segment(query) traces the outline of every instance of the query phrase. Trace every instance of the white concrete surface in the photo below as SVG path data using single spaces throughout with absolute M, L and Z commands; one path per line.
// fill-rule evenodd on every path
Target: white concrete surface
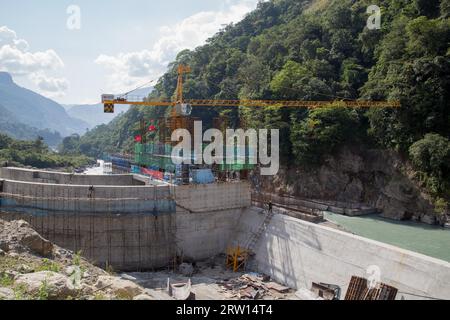
M 203 185 L 186 185 L 174 187 L 175 197 L 177 204 L 183 209 L 187 209 L 193 212 L 209 212 L 217 210 L 223 210 L 248 207 L 251 207 L 251 201 L 250 184 L 244 180 L 239 182 L 225 183 L 219 183 Z
M 368 278 L 367 268 L 373 265 L 379 267 L 381 272 L 381 281 L 398 288 L 400 292 L 396 298 L 419 299 L 425 296 L 443 299 L 450 299 L 450 263 L 423 255 L 326 227 L 281 215 L 275 215 L 257 246 L 255 259 L 258 271 L 271 275 L 275 280 L 284 284 L 298 289 L 303 287 L 310 288 L 313 282 L 322 282 L 341 286 L 343 298 L 352 275 Z M 239 243 L 245 243 L 251 232 L 256 230 L 262 222 L 264 216 L 253 209 L 244 214 L 238 225 L 237 238 Z

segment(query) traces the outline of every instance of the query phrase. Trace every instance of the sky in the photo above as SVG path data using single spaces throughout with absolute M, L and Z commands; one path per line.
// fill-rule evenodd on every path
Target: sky
M 206 39 L 212 36 L 227 24 L 240 21 L 246 14 L 256 8 L 258 0 L 122 0 L 71 0 L 24 0 L 18 1 L 0 0 L 0 70 L 11 73 L 16 83 L 63 104 L 86 104 L 99 102 L 102 93 L 123 93 L 157 78 L 164 73 L 169 62 L 173 61 L 179 51 L 194 48 L 205 43 Z

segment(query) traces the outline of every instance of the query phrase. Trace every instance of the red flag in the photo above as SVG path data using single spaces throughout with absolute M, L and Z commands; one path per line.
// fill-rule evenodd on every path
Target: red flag
M 137 135 L 136 137 L 135 135 L 135 142 L 141 142 L 142 140 L 142 136 L 141 135 Z

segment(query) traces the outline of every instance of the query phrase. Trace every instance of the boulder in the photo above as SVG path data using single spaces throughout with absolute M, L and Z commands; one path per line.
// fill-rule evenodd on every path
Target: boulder
M 25 220 L 17 220 L 16 221 L 6 222 L 7 221 L 2 222 L 2 226 L 0 229 L 0 249 L 6 252 L 13 251 L 17 252 L 30 251 L 41 256 L 47 257 L 51 255 L 53 250 L 53 244 L 49 241 L 43 238 L 34 230 L 31 227 Z
M 15 297 L 14 291 L 12 289 L 8 288 L 0 287 L 0 300 L 13 300 Z
M 8 242 L 4 241 L 5 240 L 0 240 L 0 250 L 5 251 L 3 252 L 8 252 L 10 250 Z
M 132 299 L 135 300 L 155 300 L 154 298 L 149 295 L 145 294 L 141 294 L 136 296 Z
M 15 277 L 15 284 L 21 284 L 27 287 L 27 292 L 32 295 L 37 295 L 44 285 L 48 294 L 48 299 L 64 299 L 70 296 L 74 296 L 78 293 L 67 276 L 55 272 L 47 271 L 42 271 L 38 272 L 26 274 L 22 274 Z
M 143 288 L 136 284 L 131 281 L 112 276 L 99 276 L 95 285 L 96 288 L 100 290 L 107 290 L 111 291 L 120 298 L 131 299 L 143 293 Z
M 94 295 L 97 290 L 95 287 L 90 285 L 86 283 L 81 283 L 81 289 L 80 289 L 83 294 L 88 296 L 93 295 Z
M 33 252 L 41 256 L 46 257 L 50 256 L 52 254 L 53 248 L 53 244 L 49 241 L 41 237 L 37 232 L 33 231 L 24 235 L 22 239 L 20 241 L 21 244 L 28 248 Z

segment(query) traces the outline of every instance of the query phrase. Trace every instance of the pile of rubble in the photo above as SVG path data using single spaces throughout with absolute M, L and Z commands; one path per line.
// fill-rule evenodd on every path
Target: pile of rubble
M 233 299 L 251 300 L 262 299 L 286 299 L 289 293 L 291 295 L 293 290 L 288 287 L 280 285 L 270 280 L 270 277 L 255 273 L 249 273 L 243 275 L 238 278 L 217 281 L 217 284 L 223 288 L 222 291 L 228 298 Z

